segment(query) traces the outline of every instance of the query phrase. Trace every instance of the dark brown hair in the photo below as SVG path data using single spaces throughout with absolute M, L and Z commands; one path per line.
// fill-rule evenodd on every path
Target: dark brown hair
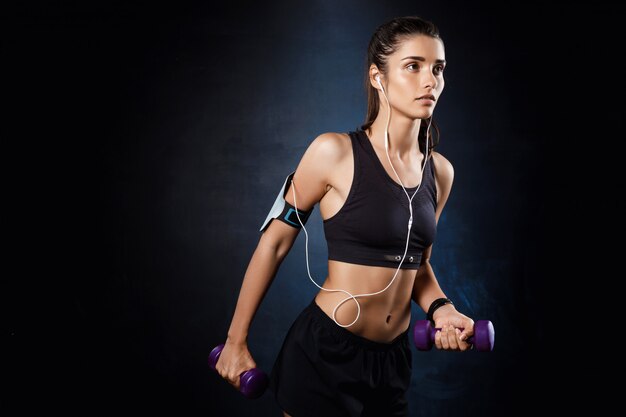
M 414 35 L 425 35 L 443 41 L 439 35 L 438 28 L 431 22 L 423 19 L 418 16 L 405 16 L 395 18 L 379 26 L 371 37 L 368 47 L 365 71 L 365 88 L 367 92 L 368 107 L 365 123 L 359 127 L 363 130 L 369 129 L 377 116 L 380 108 L 380 104 L 377 89 L 372 86 L 369 79 L 369 68 L 373 63 L 383 75 L 387 70 L 388 56 L 396 52 L 403 41 Z M 439 129 L 431 115 L 431 127 L 429 133 L 429 153 L 439 142 Z M 428 123 L 421 123 L 418 139 L 420 150 L 424 152 Z M 433 127 L 437 133 L 435 141 L 433 135 Z

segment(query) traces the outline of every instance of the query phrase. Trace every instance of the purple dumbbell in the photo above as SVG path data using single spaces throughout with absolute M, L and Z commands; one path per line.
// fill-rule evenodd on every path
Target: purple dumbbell
M 262 371 L 256 368 L 253 368 L 241 373 L 240 378 L 240 386 L 239 390 L 246 398 L 253 399 L 260 397 L 265 391 L 269 381 L 267 375 Z M 208 364 L 210 368 L 217 372 L 216 367 L 219 357 L 225 345 L 224 344 L 220 344 L 213 349 L 210 354 L 208 360 Z
M 474 325 L 474 334 L 467 339 L 466 342 L 473 345 L 479 351 L 492 351 L 494 346 L 495 338 L 495 331 L 491 321 L 485 320 L 477 320 Z M 423 351 L 431 350 L 435 340 L 435 335 L 437 331 L 442 330 L 439 328 L 435 328 L 429 320 L 417 320 L 414 326 L 414 331 L 413 335 L 415 344 L 418 350 Z M 463 330 L 463 327 L 458 330 Z

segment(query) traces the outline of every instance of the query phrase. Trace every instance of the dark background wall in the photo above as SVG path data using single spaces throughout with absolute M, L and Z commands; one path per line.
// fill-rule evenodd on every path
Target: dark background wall
M 178 415 L 281 416 L 271 394 L 250 402 L 208 369 L 205 359 L 212 348 L 225 340 L 246 268 L 260 236 L 259 229 L 286 175 L 294 169 L 311 140 L 325 131 L 350 131 L 364 121 L 366 105 L 362 84 L 367 41 L 377 26 L 392 17 L 416 13 L 438 25 L 446 46 L 446 87 L 434 113 L 442 134 L 439 149 L 455 166 L 455 183 L 438 228 L 432 263 L 443 290 L 471 318 L 493 320 L 497 333 L 494 353 L 417 352 L 413 346 L 414 370 L 410 394 L 411 416 L 487 416 L 520 415 L 563 406 L 554 388 L 589 394 L 572 379 L 593 368 L 582 356 L 574 363 L 560 359 L 587 333 L 572 311 L 586 312 L 596 302 L 592 295 L 602 284 L 593 284 L 605 262 L 593 263 L 600 245 L 606 260 L 618 250 L 602 244 L 606 229 L 619 226 L 610 217 L 623 209 L 623 196 L 608 185 L 620 170 L 612 145 L 623 130 L 623 108 L 615 98 L 621 79 L 612 63 L 624 8 L 596 2 L 591 7 L 520 2 L 497 6 L 477 3 L 419 2 L 238 2 L 157 4 L 138 2 L 54 2 L 8 7 L 2 17 L 2 52 L 6 107 L 3 140 L 10 244 L 6 256 L 14 271 L 3 282 L 4 387 L 1 406 L 19 415 L 35 408 L 73 414 L 169 412 Z M 301 233 L 258 311 L 249 334 L 249 347 L 259 367 L 269 372 L 290 324 L 319 289 L 310 282 L 305 265 L 305 235 Z M 326 247 L 317 205 L 308 223 L 311 274 L 320 286 L 327 272 Z M 413 321 L 425 315 L 413 304 Z M 577 287 L 583 296 L 570 296 Z

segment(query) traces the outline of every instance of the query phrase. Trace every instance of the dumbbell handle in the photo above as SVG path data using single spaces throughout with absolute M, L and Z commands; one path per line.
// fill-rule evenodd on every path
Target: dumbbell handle
M 431 329 L 431 333 L 430 335 L 432 340 L 434 341 L 435 339 L 436 332 L 443 330 L 440 328 L 436 328 L 432 327 Z M 474 344 L 474 335 L 472 335 L 463 341 L 469 344 Z M 461 332 L 465 329 L 463 328 L 458 328 Z
M 239 391 L 248 398 L 253 399 L 260 397 L 264 393 L 269 381 L 267 376 L 264 372 L 257 368 L 254 368 L 244 371 L 240 375 L 240 386 Z M 210 368 L 217 372 L 216 367 L 215 368 L 225 344 L 220 344 L 213 349 L 210 354 L 208 360 L 208 364 Z

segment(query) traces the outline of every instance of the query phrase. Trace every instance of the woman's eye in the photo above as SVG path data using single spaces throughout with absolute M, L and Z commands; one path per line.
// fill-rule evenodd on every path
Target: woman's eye
M 444 67 L 442 66 L 437 66 L 435 69 L 436 72 L 438 73 L 442 73 L 444 69 Z M 410 69 L 412 68 L 410 67 L 418 68 L 418 65 L 416 64 L 410 64 L 406 67 Z

